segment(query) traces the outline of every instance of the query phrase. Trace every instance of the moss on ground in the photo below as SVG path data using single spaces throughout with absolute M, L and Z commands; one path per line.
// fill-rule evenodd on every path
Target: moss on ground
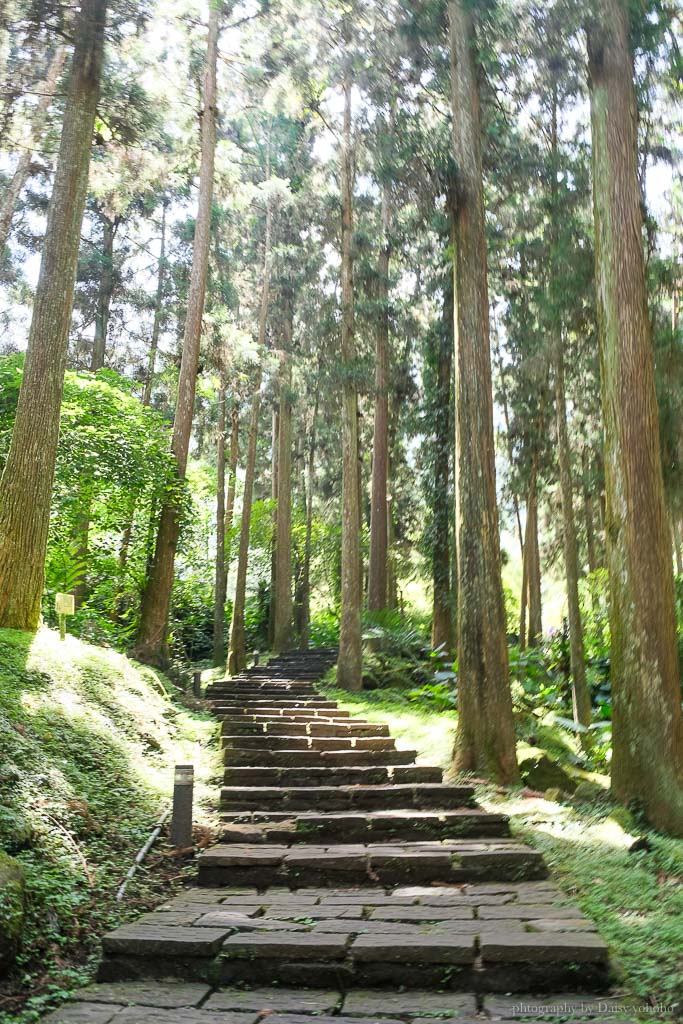
M 27 913 L 22 949 L 13 972 L 0 985 L 0 1023 L 28 1024 L 56 999 L 88 978 L 99 955 L 99 936 L 109 928 L 160 900 L 183 869 L 162 847 L 157 848 L 129 888 L 124 904 L 114 902 L 117 887 L 171 796 L 174 763 L 195 763 L 198 820 L 202 820 L 202 807 L 215 792 L 209 784 L 217 763 L 210 741 L 216 726 L 205 714 L 187 709 L 164 677 L 108 649 L 94 647 L 69 636 L 63 644 L 50 629 L 31 634 L 0 629 L 0 847 L 20 863 L 26 875 Z
M 576 748 L 574 738 L 544 727 L 535 731 L 535 750 L 546 751 L 579 777 L 589 780 L 571 801 L 557 802 L 526 795 L 519 789 L 507 793 L 492 787 L 478 787 L 478 801 L 490 810 L 509 814 L 515 833 L 543 853 L 556 882 L 595 920 L 611 951 L 618 983 L 634 1002 L 653 1006 L 678 1004 L 678 1015 L 683 1005 L 683 843 L 636 825 L 632 816 L 608 800 L 606 777 L 577 771 L 570 759 Z M 457 715 L 415 707 L 401 690 L 381 690 L 351 694 L 325 684 L 323 691 L 357 716 L 387 723 L 403 747 L 416 748 L 421 760 L 449 769 Z M 628 852 L 636 837 L 646 838 L 650 850 Z M 586 791 L 599 797 L 589 802 L 580 798 Z M 529 744 L 520 744 L 520 753 L 528 753 Z

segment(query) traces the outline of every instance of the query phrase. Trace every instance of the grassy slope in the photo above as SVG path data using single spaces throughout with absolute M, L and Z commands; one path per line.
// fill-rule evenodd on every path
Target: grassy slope
M 683 1006 L 683 842 L 637 828 L 637 836 L 646 835 L 651 845 L 650 852 L 628 853 L 633 837 L 612 817 L 616 808 L 607 800 L 592 804 L 562 804 L 538 798 L 523 797 L 519 791 L 507 794 L 481 786 L 478 797 L 483 805 L 511 816 L 514 831 L 543 852 L 557 882 L 595 919 L 613 954 L 616 979 L 636 1002 Z M 421 760 L 449 768 L 456 715 L 417 710 L 400 690 L 382 690 L 353 695 L 326 685 L 324 691 L 357 716 L 388 723 L 401 746 L 417 749 Z M 629 827 L 628 816 L 617 810 L 615 815 Z
M 111 925 L 153 903 L 181 872 L 177 864 L 156 852 L 130 888 L 123 904 L 113 902 L 119 883 L 170 797 L 174 763 L 194 763 L 200 780 L 195 792 L 199 805 L 208 795 L 207 784 L 213 768 L 207 742 L 214 731 L 211 721 L 173 702 L 167 680 L 116 653 L 69 638 L 64 643 L 49 629 L 34 635 L 0 630 L 0 846 L 23 863 L 28 879 L 29 919 L 18 968 L 0 989 L 0 1021 L 32 1021 L 50 999 L 83 980 L 98 955 L 98 936 Z M 29 991 L 34 996 L 21 1011 L 23 998 Z

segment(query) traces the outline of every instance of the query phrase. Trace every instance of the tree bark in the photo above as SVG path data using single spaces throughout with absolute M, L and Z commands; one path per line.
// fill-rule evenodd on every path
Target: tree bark
M 28 137 L 23 140 L 21 152 L 0 206 L 0 259 L 4 251 L 10 231 L 12 221 L 20 196 L 29 177 L 35 148 L 39 142 L 47 123 L 48 116 L 66 60 L 67 48 L 63 45 L 58 45 L 49 64 L 45 81 L 41 84 L 41 96 L 34 110 Z
M 648 313 L 637 161 L 637 113 L 628 8 L 624 0 L 599 0 L 588 28 L 592 137 L 596 272 L 603 414 L 605 426 L 606 526 L 611 603 L 613 726 L 612 791 L 621 802 L 637 801 L 654 826 L 683 836 L 683 717 L 681 713 L 680 670 L 677 657 L 672 564 L 664 497 L 651 327 Z
M 378 308 L 376 333 L 374 423 L 371 496 L 370 544 L 368 576 L 368 607 L 370 611 L 381 611 L 387 608 L 388 521 L 389 426 L 389 295 L 390 245 L 388 236 L 391 222 L 390 185 L 385 182 L 382 192 L 380 236 L 380 252 L 378 262 L 377 297 Z
M 277 512 L 278 489 L 279 425 L 279 407 L 275 406 L 272 411 L 271 430 L 271 491 L 272 511 L 271 515 L 272 527 L 272 535 L 270 548 L 271 562 L 271 571 L 268 610 L 268 646 L 272 651 L 274 643 L 275 619 L 275 606 L 277 591 L 276 575 L 277 573 L 276 552 Z
M 360 538 L 360 516 L 361 512 L 359 472 L 358 425 L 358 400 L 355 376 L 355 324 L 353 262 L 353 164 L 352 141 L 352 80 L 347 71 L 344 81 L 344 111 L 341 156 L 341 235 L 342 243 L 341 266 L 342 303 L 341 353 L 344 377 L 342 391 L 342 532 L 341 555 L 341 615 L 337 681 L 339 686 L 350 691 L 359 691 L 362 687 L 362 649 L 361 626 L 362 576 Z
M 106 0 L 83 2 L 74 24 L 76 43 L 52 195 L 50 201 L 38 283 L 35 296 L 25 365 L 10 449 L 0 484 L 0 627 L 34 630 L 38 625 L 43 587 L 52 490 L 59 432 L 60 414 L 81 227 L 86 195 L 94 119 L 99 96 L 107 5 Z
M 563 523 L 563 535 L 568 614 L 573 706 L 574 721 L 588 727 L 592 720 L 592 703 L 586 677 L 583 630 L 580 608 L 578 583 L 579 579 L 579 564 L 573 505 L 573 486 L 571 468 L 571 458 L 567 426 L 564 367 L 564 358 L 562 348 L 562 339 L 559 334 L 554 343 L 554 354 L 556 421 L 557 444 Z
M 101 217 L 103 229 L 102 266 L 97 297 L 95 321 L 95 330 L 90 369 L 94 373 L 104 366 L 111 304 L 114 290 L 114 243 L 116 231 L 116 223 L 102 213 Z
M 216 547 L 214 581 L 213 665 L 218 666 L 225 662 L 225 608 L 227 580 L 225 557 L 225 442 L 226 418 L 225 414 L 226 392 L 225 385 L 222 380 L 218 393 L 217 460 L 216 513 Z
M 532 647 L 537 646 L 542 637 L 542 602 L 538 520 L 538 469 L 536 455 L 529 490 L 527 509 L 527 529 L 525 545 L 527 556 L 528 630 L 528 645 Z
M 451 587 L 451 519 L 449 478 L 453 431 L 451 411 L 451 395 L 454 334 L 454 298 L 452 286 L 446 283 L 443 307 L 443 328 L 438 337 L 436 393 L 436 407 L 434 447 L 434 486 L 432 564 L 433 594 L 433 609 L 431 643 L 434 649 L 443 647 L 450 655 L 456 655 L 457 639 L 454 596 Z
M 588 569 L 591 574 L 598 568 L 598 560 L 596 551 L 593 506 L 589 483 L 589 459 L 588 450 L 584 447 L 582 451 L 582 483 L 585 529 L 586 533 L 586 549 Z
M 260 392 L 263 369 L 259 366 L 252 399 L 246 464 L 235 595 L 231 622 L 228 667 L 229 675 L 236 675 L 246 667 L 245 611 L 250 529 L 261 400 Z M 261 295 L 258 344 L 260 354 L 265 346 L 270 293 L 272 230 L 272 207 L 269 199 L 266 211 L 263 272 Z
M 216 139 L 216 81 L 218 40 L 222 9 L 222 3 L 212 3 L 210 9 L 201 124 L 201 155 L 198 206 L 179 382 L 171 448 L 177 465 L 177 484 L 179 488 L 185 477 L 193 418 L 208 267 Z M 167 627 L 174 573 L 175 554 L 181 527 L 181 511 L 177 493 L 166 496 L 161 512 L 152 567 L 143 593 L 140 624 L 135 650 L 136 657 L 144 662 L 162 665 L 168 664 Z
M 164 197 L 162 204 L 161 234 L 157 278 L 157 287 L 155 299 L 153 324 L 149 350 L 147 374 L 143 396 L 143 405 L 147 406 L 151 405 L 151 397 L 156 367 L 156 360 L 161 330 L 166 270 L 166 223 L 168 200 Z
M 559 471 L 563 525 L 563 540 L 569 628 L 570 662 L 572 681 L 573 715 L 576 722 L 587 727 L 592 722 L 592 704 L 586 676 L 583 630 L 579 597 L 579 563 L 573 503 L 574 494 L 571 466 L 571 454 L 567 424 L 565 373 L 561 310 L 552 308 L 561 286 L 558 262 L 560 241 L 559 223 L 560 217 L 558 186 L 560 168 L 558 138 L 558 86 L 554 82 L 551 103 L 550 150 L 551 177 L 550 196 L 551 282 L 550 287 L 552 361 L 554 370 L 557 452 Z
M 496 493 L 487 270 L 477 58 L 469 5 L 463 0 L 449 0 L 454 156 L 457 168 L 457 204 L 454 223 L 455 247 L 454 255 L 456 319 L 455 356 L 456 408 L 458 609 L 459 717 L 454 758 L 457 771 L 484 771 L 503 783 L 514 782 L 518 776 L 509 676 Z
M 276 516 L 275 559 L 275 598 L 273 622 L 273 649 L 277 652 L 289 651 L 293 645 L 292 555 L 291 523 L 292 475 L 292 368 L 291 364 L 293 335 L 293 296 L 290 287 L 286 287 L 283 296 L 283 315 L 284 319 L 283 350 L 280 373 L 278 450 L 278 474 Z
M 236 489 L 237 467 L 239 455 L 239 407 L 234 403 L 231 415 L 231 432 L 229 462 L 229 471 L 227 497 L 225 517 L 225 568 L 226 590 L 229 571 L 231 552 L 231 547 L 229 535 L 232 529 Z
M 314 477 L 316 444 L 316 430 L 319 400 L 317 390 L 311 424 L 308 457 L 306 475 L 306 526 L 301 593 L 301 621 L 299 645 L 301 650 L 307 650 L 310 642 L 310 571 L 312 547 L 313 501 L 315 475 Z
M 529 585 L 529 567 L 528 563 L 529 557 L 529 551 L 524 541 L 522 543 L 522 578 L 520 600 L 519 639 L 519 646 L 521 651 L 526 650 L 527 644 L 527 620 Z M 525 526 L 525 540 L 528 533 L 529 522 L 528 505 L 527 506 L 527 518 Z
M 261 406 L 261 372 L 259 368 L 252 399 L 245 476 L 235 595 L 231 621 L 228 666 L 229 675 L 237 675 L 246 668 L 246 643 L 245 624 L 246 582 L 248 567 L 249 542 L 260 412 Z

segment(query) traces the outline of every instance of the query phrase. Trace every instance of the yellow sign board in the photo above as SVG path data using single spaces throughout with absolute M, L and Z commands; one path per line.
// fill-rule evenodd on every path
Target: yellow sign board
M 75 599 L 73 594 L 69 594 L 57 593 L 55 596 L 55 609 L 58 615 L 73 615 L 75 612 Z

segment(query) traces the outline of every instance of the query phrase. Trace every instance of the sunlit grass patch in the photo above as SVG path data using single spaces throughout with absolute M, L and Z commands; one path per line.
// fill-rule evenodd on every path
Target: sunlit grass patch
M 453 711 L 435 714 L 412 703 L 403 690 L 383 690 L 365 691 L 359 694 L 351 694 L 344 690 L 326 684 L 322 689 L 332 699 L 336 700 L 341 708 L 372 722 L 388 724 L 399 749 L 415 749 L 418 753 L 418 760 L 422 763 L 436 765 L 446 769 L 450 766 L 457 716 Z

